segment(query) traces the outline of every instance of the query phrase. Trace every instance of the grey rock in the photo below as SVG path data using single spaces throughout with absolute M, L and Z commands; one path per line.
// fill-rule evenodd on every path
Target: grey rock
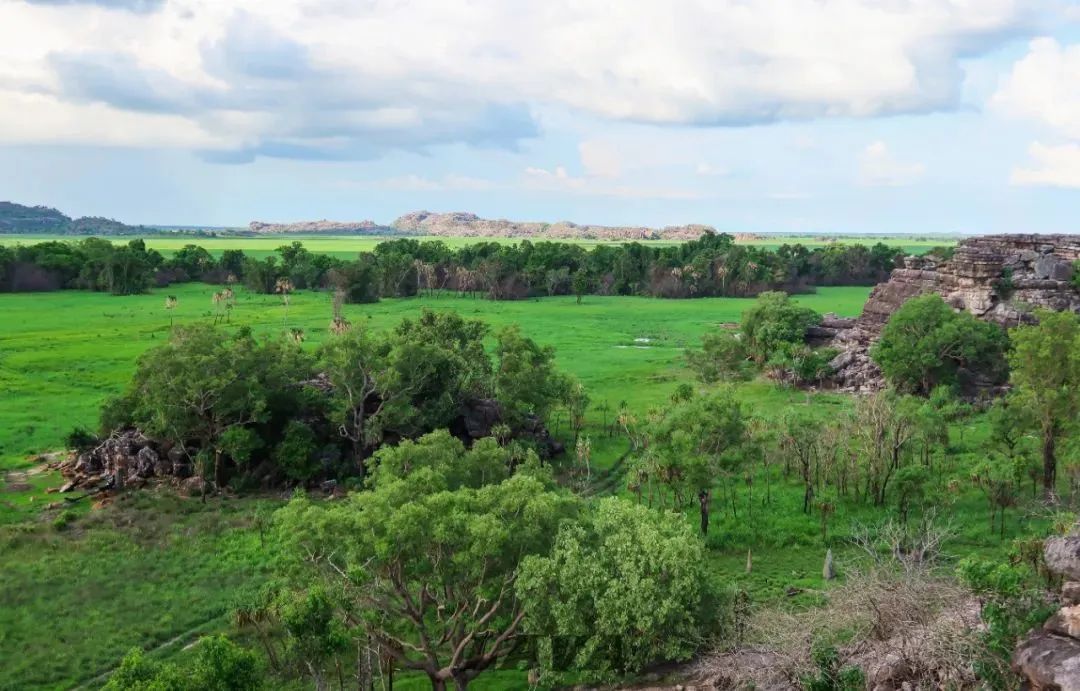
M 1027 681 L 1025 688 L 1049 691 L 1080 691 L 1080 641 L 1042 630 L 1029 635 L 1018 647 L 1013 659 L 1013 668 Z
M 1052 537 L 1047 539 L 1044 544 L 1044 558 L 1048 570 L 1054 573 L 1062 575 L 1074 580 L 1080 580 L 1080 536 L 1066 536 L 1064 537 Z

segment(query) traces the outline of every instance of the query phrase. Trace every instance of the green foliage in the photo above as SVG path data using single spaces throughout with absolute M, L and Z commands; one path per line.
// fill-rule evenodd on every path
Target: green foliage
M 200 640 L 196 648 L 196 655 L 190 666 L 181 667 L 174 664 L 158 662 L 150 658 L 140 649 L 134 649 L 127 654 L 104 687 L 104 691 L 255 691 L 263 687 L 264 679 L 255 653 L 238 646 L 224 636 L 210 636 Z
M 295 347 L 282 342 L 259 343 L 243 331 L 232 339 L 210 326 L 175 327 L 168 343 L 145 353 L 138 362 L 135 374 L 126 394 L 104 409 L 102 422 L 108 426 L 123 424 L 136 426 L 152 436 L 176 444 L 194 441 L 213 472 L 213 480 L 221 486 L 226 480 L 226 458 L 230 456 L 233 466 L 244 466 L 262 442 L 253 435 L 252 427 L 273 421 L 275 410 L 295 410 L 301 408 L 298 388 L 293 383 L 307 376 L 311 366 L 307 358 Z
M 619 498 L 602 499 L 584 522 L 563 524 L 550 555 L 539 554 L 525 558 L 516 588 L 527 613 L 525 625 L 530 635 L 550 639 L 548 654 L 542 659 L 547 673 L 581 675 L 590 680 L 612 680 L 637 672 L 653 661 L 688 659 L 702 642 L 708 620 L 715 614 L 706 608 L 711 601 L 704 546 L 676 514 L 654 511 Z
M 937 294 L 929 294 L 908 300 L 892 315 L 882 331 L 880 339 L 871 349 L 871 355 L 891 384 L 904 392 L 927 394 L 940 384 L 948 386 L 960 383 L 959 376 L 963 370 L 984 375 L 992 381 L 1002 381 L 1006 373 L 1005 356 L 1009 338 L 998 326 L 979 320 L 966 311 L 955 312 Z
M 848 666 L 842 666 L 838 650 L 832 646 L 817 646 L 812 652 L 812 659 L 816 669 L 814 675 L 802 679 L 802 687 L 807 691 L 860 691 L 865 688 L 865 678 L 862 672 L 858 667 Z
M 957 568 L 958 577 L 981 598 L 982 604 L 981 618 L 986 628 L 981 634 L 983 653 L 975 662 L 975 669 L 980 679 L 989 688 L 1005 691 L 1019 687 L 1019 680 L 1009 664 L 1020 637 L 1042 624 L 1056 609 L 1033 584 L 1032 573 L 1028 567 L 971 556 L 961 560 Z
M 70 509 L 65 509 L 58 514 L 52 523 L 53 528 L 58 531 L 66 530 L 70 524 L 76 520 L 78 516 L 76 512 Z
M 717 330 L 705 334 L 702 338 L 702 350 L 687 350 L 686 355 L 689 366 L 703 383 L 715 383 L 719 381 L 738 381 L 748 378 L 750 374 L 749 354 L 739 334 L 724 330 Z
M 285 475 L 291 479 L 302 483 L 312 478 L 319 469 L 315 455 L 317 448 L 315 436 L 310 427 L 297 420 L 290 420 L 287 424 L 282 438 L 273 451 L 273 460 Z
M 522 558 L 549 552 L 560 522 L 572 513 L 572 501 L 549 490 L 535 477 L 519 474 L 496 484 L 447 490 L 448 481 L 437 463 L 409 471 L 405 478 L 381 477 L 372 491 L 358 493 L 330 506 L 298 497 L 277 513 L 278 538 L 292 566 L 291 573 L 304 584 L 326 582 L 328 589 L 344 593 L 345 607 L 400 665 L 425 670 L 433 683 L 452 679 L 465 684 L 505 657 L 519 636 L 524 611 L 512 591 Z
M 496 396 L 511 420 L 517 421 L 530 414 L 544 419 L 556 403 L 567 398 L 571 384 L 556 368 L 554 360 L 554 349 L 550 346 L 541 346 L 530 338 L 524 336 L 518 326 L 503 328 L 497 335 L 496 357 L 497 361 L 494 386 Z
M 820 322 L 820 315 L 810 309 L 794 303 L 786 293 L 778 292 L 766 292 L 759 295 L 754 305 L 744 312 L 740 326 L 740 331 L 749 355 L 758 363 L 765 363 L 782 347 L 789 344 L 802 344 L 808 328 Z
M 1043 491 L 1050 495 L 1056 489 L 1057 455 L 1056 447 L 1061 437 L 1066 433 L 1080 411 L 1080 318 L 1070 312 L 1054 312 L 1042 310 L 1037 312 L 1038 325 L 1017 327 L 1011 331 L 1013 347 L 1009 354 L 1011 370 L 1011 382 L 1014 386 L 1013 403 L 1025 412 L 1040 435 L 1043 461 Z

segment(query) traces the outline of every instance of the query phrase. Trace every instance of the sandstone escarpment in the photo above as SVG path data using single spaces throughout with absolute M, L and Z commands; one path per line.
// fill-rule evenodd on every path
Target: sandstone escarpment
M 504 219 L 484 219 L 472 213 L 462 212 L 436 213 L 425 211 L 417 211 L 401 216 L 392 223 L 392 227 L 400 233 L 431 236 L 466 237 L 496 237 L 554 239 L 637 240 L 698 240 L 703 233 L 714 229 L 710 226 L 695 224 L 680 226 L 669 226 L 659 229 L 642 226 L 613 226 L 581 225 L 566 221 L 553 223 L 512 221 Z
M 928 293 L 936 293 L 954 308 L 967 310 L 977 317 L 1007 327 L 1034 321 L 1033 312 L 1039 308 L 1080 312 L 1080 293 L 1073 284 L 1074 262 L 1080 259 L 1080 235 L 1025 235 L 980 236 L 962 241 L 950 259 L 939 262 L 929 257 L 906 257 L 903 267 L 895 269 L 888 280 L 873 289 L 860 317 L 849 328 L 837 329 L 831 344 L 842 352 L 832 362 L 835 383 L 841 388 L 858 391 L 875 390 L 883 385 L 880 371 L 869 357 L 869 347 L 876 341 L 889 318 L 907 299 Z
M 315 234 L 359 234 L 363 235 L 390 234 L 393 230 L 369 220 L 354 222 L 341 222 L 324 220 L 287 223 L 270 223 L 259 221 L 253 221 L 249 223 L 249 230 L 254 233 L 263 234 L 285 234 L 292 233 Z

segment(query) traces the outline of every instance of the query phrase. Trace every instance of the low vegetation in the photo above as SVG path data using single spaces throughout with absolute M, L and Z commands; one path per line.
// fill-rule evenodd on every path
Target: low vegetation
M 1017 685 L 1005 660 L 1017 638 L 1044 613 L 1038 546 L 1077 496 L 1072 454 L 1080 342 L 1076 315 L 1037 314 L 1040 323 L 1001 333 L 924 297 L 894 315 L 873 355 L 894 386 L 861 398 L 820 392 L 833 352 L 807 346 L 806 335 L 825 310 L 853 314 L 864 295 L 843 287 L 796 299 L 748 282 L 733 292 L 762 293 L 756 300 L 709 299 L 688 303 L 595 295 L 573 276 L 561 297 L 511 303 L 450 296 L 450 285 L 432 287 L 410 245 L 391 244 L 352 264 L 367 289 L 316 292 L 323 280 L 233 255 L 244 276 L 235 287 L 179 286 L 164 294 L 7 296 L 15 315 L 33 313 L 2 363 L 4 375 L 56 353 L 32 352 L 46 321 L 61 330 L 81 318 L 119 348 L 94 366 L 106 385 L 73 401 L 64 429 L 3 437 L 6 467 L 25 466 L 14 455 L 49 448 L 113 392 L 101 413 L 100 435 L 135 427 L 166 450 L 181 449 L 208 489 L 200 501 L 178 498 L 163 478 L 113 492 L 92 511 L 80 496 L 37 511 L 42 485 L 26 473 L 4 508 L 2 538 L 16 566 L 0 579 L 5 638 L 3 666 L 14 685 L 108 684 L 109 689 L 175 688 L 354 687 L 512 688 L 630 681 L 662 664 L 706 660 L 681 673 L 724 674 L 732 684 L 767 683 L 768 673 L 807 689 L 855 688 L 879 678 L 882 655 L 907 655 L 906 682 L 1009 689 Z M 44 631 L 34 620 L 73 606 L 84 593 L 75 583 L 97 583 L 101 593 L 89 629 L 109 627 L 107 650 L 72 644 L 50 674 L 34 663 Z M 177 578 L 176 591 L 153 590 L 158 621 L 138 622 L 147 594 L 133 582 L 109 583 L 110 560 L 96 549 L 134 538 L 141 547 L 124 558 L 132 579 Z M 528 273 L 528 255 L 559 249 L 523 244 L 496 255 L 513 266 L 508 283 L 476 290 L 487 297 L 520 297 L 503 289 Z M 481 434 L 464 433 L 463 411 L 482 403 L 500 414 Z M 962 398 L 968 386 L 1011 384 L 1004 398 Z M 685 259 L 723 248 L 711 261 L 733 257 L 723 240 L 706 238 Z M 223 261 L 194 250 L 180 258 L 219 272 Z M 626 292 L 656 295 L 650 268 Z M 44 398 L 12 378 L 29 410 Z M 281 255 L 292 268 L 306 266 L 301 245 Z M 566 452 L 537 440 L 539 422 L 554 434 Z M 202 607 L 187 607 L 184 600 L 213 590 Z M 80 431 L 70 441 L 86 449 L 96 442 Z M 680 255 L 654 250 L 652 265 Z M 202 642 L 182 652 L 178 640 Z

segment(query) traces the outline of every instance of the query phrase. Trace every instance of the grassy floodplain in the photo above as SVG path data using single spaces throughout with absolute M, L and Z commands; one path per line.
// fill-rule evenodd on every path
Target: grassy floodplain
M 176 234 L 146 235 L 147 246 L 167 256 L 187 244 L 200 245 L 215 255 L 226 249 L 239 249 L 256 258 L 262 258 L 274 254 L 277 247 L 295 240 L 301 241 L 311 252 L 331 255 L 341 259 L 352 259 L 360 252 L 372 250 L 379 243 L 390 238 L 379 236 L 346 236 L 293 234 L 287 235 L 203 237 Z M 878 242 L 899 247 L 909 254 L 923 253 L 935 246 L 955 244 L 955 237 L 881 236 L 852 236 L 837 237 L 841 243 L 873 245 Z M 773 250 L 784 244 L 802 244 L 808 247 L 824 246 L 831 241 L 815 236 L 767 235 L 760 240 L 744 243 Z M 0 235 L 0 245 L 30 244 L 48 240 L 78 241 L 79 237 L 50 235 Z M 417 240 L 439 240 L 451 247 L 458 247 L 482 241 L 509 244 L 521 241 L 517 238 L 483 238 L 417 237 Z M 618 242 L 579 239 L 566 241 L 588 247 L 619 244 Z M 645 241 L 644 244 L 661 246 L 679 244 L 675 241 Z M 109 238 L 118 243 L 128 242 L 131 236 Z M 541 240 L 533 237 L 532 242 Z
M 33 455 L 60 447 L 65 434 L 75 426 L 94 427 L 100 402 L 126 385 L 139 354 L 167 339 L 171 324 L 215 320 L 211 285 L 188 284 L 124 298 L 80 291 L 0 296 L 0 528 L 0 689 L 93 687 L 132 646 L 148 647 L 157 658 L 183 657 L 185 645 L 208 631 L 232 631 L 229 610 L 239 592 L 262 583 L 270 571 L 262 537 L 268 515 L 282 500 L 282 495 L 181 499 L 164 490 L 125 493 L 106 506 L 52 506 L 58 497 L 45 491 L 59 482 L 53 474 L 34 472 Z M 637 414 L 666 403 L 678 383 L 692 381 L 682 355 L 705 331 L 738 320 L 750 299 L 719 298 L 688 300 L 588 296 L 579 306 L 572 297 L 503 302 L 439 295 L 345 307 L 352 323 L 383 330 L 427 307 L 482 319 L 494 328 L 514 322 L 539 342 L 556 346 L 558 366 L 582 379 L 594 403 L 626 404 Z M 712 578 L 747 588 L 755 601 L 813 605 L 825 585 L 820 576 L 824 547 L 818 518 L 801 513 L 802 489 L 776 465 L 735 490 L 733 508 L 718 500 L 708 541 Z M 228 330 L 250 325 L 262 337 L 278 337 L 288 328 L 303 328 L 306 347 L 313 348 L 326 337 L 332 302 L 327 292 L 305 291 L 294 294 L 287 312 L 279 297 L 240 291 Z M 940 508 L 956 532 L 947 549 L 954 558 L 970 553 L 999 554 L 1010 538 L 1046 527 L 1050 517 L 1033 509 L 1012 510 L 1004 538 L 988 527 L 985 498 L 969 486 L 945 497 Z M 739 395 L 753 414 L 772 421 L 797 408 L 824 420 L 848 412 L 853 404 L 847 396 L 786 390 L 761 379 L 740 385 Z M 589 493 L 629 495 L 622 471 L 627 442 L 603 429 L 611 414 L 591 409 L 586 430 L 593 442 L 594 481 Z M 857 315 L 870 288 L 824 288 L 796 300 L 819 311 Z M 948 460 L 959 472 L 979 457 L 987 427 L 977 418 L 953 428 Z M 841 501 L 829 525 L 831 544 L 839 546 L 857 525 L 874 523 L 894 511 Z M 525 686 L 524 672 L 511 668 L 480 677 L 475 689 L 513 689 Z M 402 676 L 398 689 L 424 688 L 425 680 Z M 172 315 L 163 308 L 166 294 L 178 297 Z M 747 550 L 753 550 L 754 571 L 745 572 Z M 771 494 L 772 507 L 762 508 L 762 492 Z M 846 564 L 842 546 L 837 551 L 841 574 Z

